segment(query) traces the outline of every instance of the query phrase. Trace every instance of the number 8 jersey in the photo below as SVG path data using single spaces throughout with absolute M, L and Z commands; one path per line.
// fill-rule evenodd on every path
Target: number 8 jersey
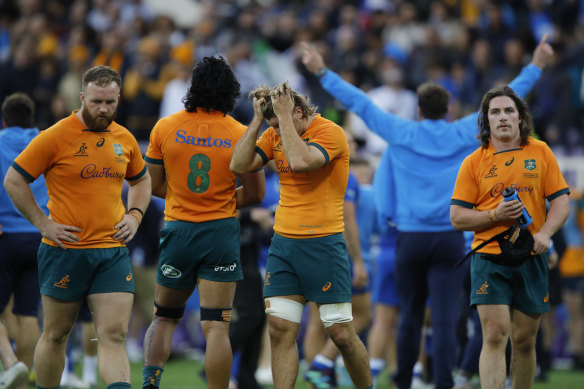
M 150 143 L 145 157 L 147 163 L 163 165 L 167 179 L 167 187 L 165 213 L 165 220 L 171 221 L 175 220 L 199 222 L 235 217 L 236 201 L 236 176 L 229 169 L 234 146 L 247 128 L 231 117 L 220 112 L 206 112 L 199 108 L 197 112 L 181 111 L 159 120 L 150 134 Z

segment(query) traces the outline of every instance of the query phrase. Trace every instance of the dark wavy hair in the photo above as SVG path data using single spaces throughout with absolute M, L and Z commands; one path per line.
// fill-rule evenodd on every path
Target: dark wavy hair
M 206 112 L 217 111 L 221 112 L 225 114 L 233 110 L 237 99 L 240 95 L 240 85 L 235 76 L 231 68 L 226 62 L 223 57 L 215 57 L 209 56 L 202 59 L 196 63 L 193 69 L 191 83 L 185 96 L 182 100 L 187 111 L 194 112 L 199 108 Z
M 488 113 L 490 101 L 495 97 L 506 96 L 513 100 L 521 120 L 519 124 L 520 136 L 520 145 L 525 147 L 529 142 L 529 137 L 533 132 L 534 129 L 531 115 L 527 105 L 521 98 L 516 95 L 512 88 L 508 86 L 494 87 L 484 95 L 481 104 L 478 119 L 478 123 L 479 133 L 476 137 L 480 140 L 482 148 L 487 148 L 490 143 L 490 138 L 491 132 L 488 117 Z

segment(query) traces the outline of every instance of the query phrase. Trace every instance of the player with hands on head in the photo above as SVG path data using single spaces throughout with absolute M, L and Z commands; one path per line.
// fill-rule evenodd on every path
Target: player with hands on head
M 343 236 L 343 205 L 349 170 L 349 145 L 343 129 L 319 115 L 307 99 L 296 92 L 286 82 L 275 87 L 259 86 L 249 94 L 253 97 L 254 116 L 246 132 L 236 145 L 230 167 L 233 172 L 240 174 L 253 171 L 274 159 L 280 183 L 280 201 L 275 216 L 274 235 L 269 249 L 264 286 L 264 298 L 268 319 L 272 356 L 272 369 L 275 387 L 293 389 L 298 373 L 298 353 L 296 341 L 304 306 L 309 301 L 315 302 L 319 309 L 321 319 L 329 336 L 341 352 L 348 372 L 355 386 L 360 389 L 373 388 L 366 349 L 358 337 L 352 324 L 351 279 L 346 245 Z M 258 139 L 259 129 L 264 119 L 270 127 Z

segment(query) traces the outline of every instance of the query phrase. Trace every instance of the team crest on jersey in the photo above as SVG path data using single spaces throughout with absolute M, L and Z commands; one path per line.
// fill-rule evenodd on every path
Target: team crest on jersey
M 88 156 L 87 151 L 87 147 L 85 142 L 83 142 L 79 149 L 74 155 L 74 156 L 79 157 L 86 157 Z
M 277 145 L 273 147 L 273 151 L 280 152 L 282 152 L 283 148 L 281 140 Z
M 534 159 L 530 159 L 528 160 L 524 160 L 524 167 L 528 170 L 532 170 L 536 169 L 536 160 Z
M 489 178 L 498 176 L 497 175 L 497 166 L 495 165 L 493 165 L 488 172 L 484 177 L 485 178 Z
M 121 157 L 123 154 L 123 149 L 121 145 L 119 144 L 113 144 L 114 151 L 117 156 Z

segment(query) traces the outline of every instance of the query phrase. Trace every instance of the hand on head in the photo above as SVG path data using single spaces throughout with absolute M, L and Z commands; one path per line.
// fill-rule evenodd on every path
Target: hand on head
M 283 114 L 291 114 L 294 108 L 294 102 L 291 93 L 291 89 L 287 81 L 281 85 L 277 87 L 272 91 L 270 96 L 274 112 L 278 117 Z

